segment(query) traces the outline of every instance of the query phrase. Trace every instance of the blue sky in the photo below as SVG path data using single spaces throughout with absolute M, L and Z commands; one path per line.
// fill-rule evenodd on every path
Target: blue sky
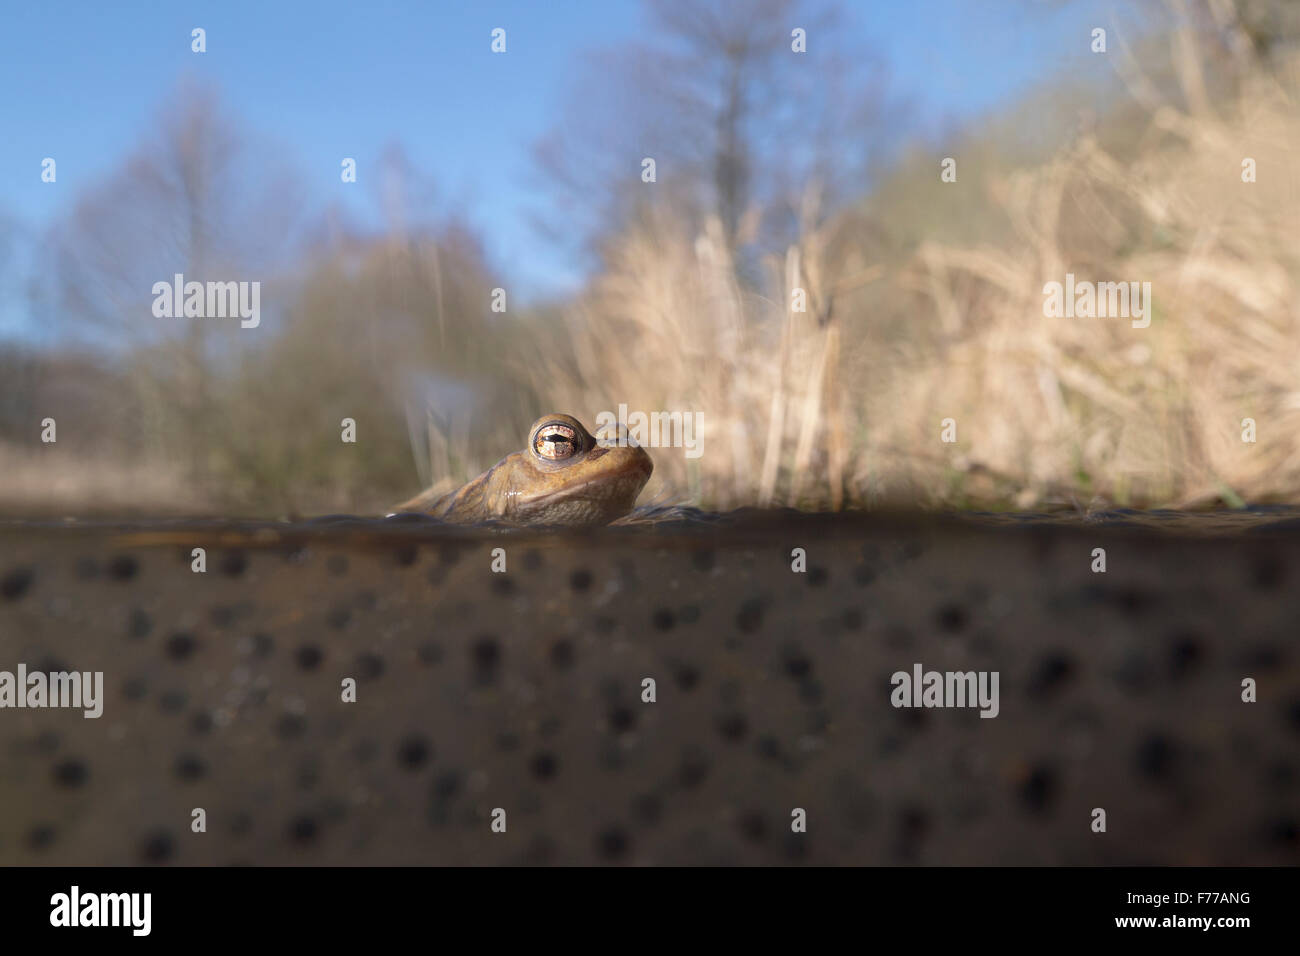
M 536 181 L 531 146 L 551 127 L 573 86 L 583 54 L 634 40 L 643 33 L 648 19 L 637 0 L 529 0 L 525 2 L 339 2 L 283 3 L 270 0 L 6 3 L 0 28 L 0 217 L 14 217 L 35 236 L 70 209 L 78 193 L 108 174 L 150 130 L 162 106 L 186 78 L 198 78 L 217 89 L 230 113 L 283 148 L 320 197 L 370 207 L 371 194 L 339 183 L 339 159 L 356 156 L 362 176 L 387 145 L 396 142 L 481 233 L 493 262 L 509 265 L 526 294 L 563 290 L 579 280 L 579 272 L 530 227 Z M 971 119 L 1011 99 L 1060 69 L 1064 58 L 1086 50 L 1088 30 L 1098 18 L 1091 2 L 1056 6 L 1028 0 L 859 0 L 845 4 L 851 28 L 867 35 L 888 62 L 894 93 L 911 99 L 914 114 L 930 124 Z M 47 155 L 58 160 L 58 184 L 40 183 L 40 162 Z M 198 25 L 207 30 L 207 53 L 190 52 L 190 30 Z M 490 30 L 508 30 L 508 53 L 490 53 Z

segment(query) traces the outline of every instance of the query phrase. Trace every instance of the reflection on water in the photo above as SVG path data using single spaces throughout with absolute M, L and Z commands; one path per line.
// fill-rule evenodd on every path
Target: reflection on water
M 957 511 L 949 512 L 803 512 L 792 509 L 744 508 L 721 514 L 684 506 L 644 506 L 606 528 L 573 530 L 576 537 L 594 534 L 618 534 L 632 538 L 643 532 L 658 537 L 676 532 L 688 533 L 707 530 L 715 534 L 736 534 L 796 527 L 804 531 L 846 533 L 913 526 L 942 529 L 1043 527 L 1060 530 L 1103 527 L 1200 535 L 1283 534 L 1300 531 L 1300 505 L 1251 505 L 1241 509 L 1190 512 L 1165 509 L 1142 510 L 1123 508 L 1096 511 L 1018 512 Z M 423 513 L 401 513 L 382 517 L 340 514 L 278 520 L 197 518 L 63 519 L 0 519 L 0 530 L 55 528 L 113 531 L 139 538 L 132 543 L 148 544 L 151 536 L 180 532 L 213 534 L 239 540 L 242 545 L 273 544 L 287 537 L 348 534 L 364 538 L 398 536 L 465 538 L 481 533 L 552 534 L 565 528 L 517 529 L 494 520 L 474 525 L 451 525 Z
M 1189 512 L 1166 509 L 1143 510 L 1120 508 L 1094 512 L 1020 513 L 967 512 L 959 514 L 959 518 L 996 524 L 1046 524 L 1087 527 L 1101 525 L 1208 534 L 1223 534 L 1296 531 L 1300 529 L 1300 507 L 1293 505 L 1253 505 L 1241 509 Z

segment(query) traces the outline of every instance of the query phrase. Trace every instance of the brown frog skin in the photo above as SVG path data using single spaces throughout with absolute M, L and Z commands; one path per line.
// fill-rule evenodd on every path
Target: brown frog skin
M 465 524 L 493 520 L 519 525 L 598 526 L 627 515 L 654 469 L 647 451 L 635 445 L 603 447 L 574 416 L 552 413 L 538 419 L 529 430 L 527 448 L 509 455 L 455 492 L 435 498 L 429 491 L 396 507 L 396 511 L 422 511 L 448 522 Z

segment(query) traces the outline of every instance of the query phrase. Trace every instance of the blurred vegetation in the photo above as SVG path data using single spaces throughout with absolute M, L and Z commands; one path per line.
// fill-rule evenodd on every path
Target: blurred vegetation
M 510 289 L 508 270 L 489 262 L 472 230 L 429 199 L 432 189 L 395 146 L 385 159 L 379 198 L 385 227 L 364 229 L 302 194 L 293 168 L 266 168 L 275 151 L 226 114 L 212 91 L 183 89 L 164 111 L 159 130 L 43 238 L 31 304 L 56 346 L 0 344 L 0 509 L 12 513 L 184 512 L 279 515 L 380 510 L 432 483 L 450 489 L 523 444 L 525 427 L 543 411 L 566 411 L 588 421 L 619 406 L 704 413 L 703 457 L 692 462 L 677 449 L 652 450 L 657 470 L 645 498 L 722 509 L 744 505 L 1044 507 L 1092 500 L 1186 507 L 1244 500 L 1300 500 L 1300 112 L 1300 7 L 1283 0 L 1208 0 L 1143 4 L 1141 35 L 1112 36 L 1104 70 L 1054 77 L 1016 106 L 935 142 L 900 137 L 907 105 L 893 100 L 863 38 L 835 30 L 836 11 L 787 0 L 654 0 L 655 32 L 633 48 L 597 54 L 536 158 L 553 236 L 591 263 L 591 281 L 572 298 L 493 313 L 492 289 Z M 1156 309 L 1150 329 L 1133 330 L 1125 319 L 1044 319 L 1042 286 L 1070 273 L 1100 281 L 1151 281 Z M 263 323 L 152 318 L 152 284 L 180 272 L 189 280 L 261 280 Z M 819 26 L 819 57 L 790 56 L 788 22 Z M 656 157 L 659 182 L 639 182 L 641 157 Z M 957 158 L 958 182 L 940 183 L 940 159 Z M 58 444 L 41 444 L 40 421 L 58 420 Z M 341 419 L 357 420 L 358 444 L 340 442 Z M 1240 442 L 1242 418 L 1257 420 L 1258 444 Z M 1244 156 L 1258 161 L 1258 183 L 1240 182 Z M 939 441 L 943 418 L 957 419 L 957 444 Z M 808 311 L 790 311 L 792 289 L 807 290 Z

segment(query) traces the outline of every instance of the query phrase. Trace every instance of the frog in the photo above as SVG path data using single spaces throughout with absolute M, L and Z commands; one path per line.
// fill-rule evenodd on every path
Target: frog
M 539 418 L 530 426 L 525 449 L 512 453 L 457 490 L 440 496 L 433 488 L 395 507 L 395 513 L 421 512 L 452 524 L 472 524 L 495 521 L 508 525 L 594 527 L 608 524 L 629 515 L 652 473 L 654 465 L 647 451 L 624 436 L 597 440 L 575 416 L 553 412 Z

